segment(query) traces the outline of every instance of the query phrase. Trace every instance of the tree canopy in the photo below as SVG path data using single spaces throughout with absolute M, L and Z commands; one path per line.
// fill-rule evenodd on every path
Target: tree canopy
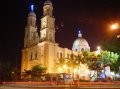
M 110 66 L 112 71 L 117 72 L 115 73 L 119 72 L 120 62 L 120 38 L 116 38 L 116 36 L 114 37 L 113 35 L 112 37 L 108 39 L 103 39 L 105 40 L 101 41 L 101 45 L 103 50 L 109 51 L 109 55 L 111 55 L 111 62 Z M 117 59 L 115 63 L 115 56 L 116 58 L 118 54 L 118 61 Z M 115 54 L 114 55 L 114 53 L 115 53 Z
M 43 74 L 46 73 L 47 69 L 48 68 L 41 66 L 43 65 L 36 65 L 34 66 L 33 66 L 31 70 L 25 70 L 25 76 L 28 78 L 36 80 L 41 80 L 41 76 L 45 75 Z

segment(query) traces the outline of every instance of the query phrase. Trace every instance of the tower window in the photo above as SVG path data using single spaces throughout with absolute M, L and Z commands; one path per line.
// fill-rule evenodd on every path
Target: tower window
M 57 52 L 57 58 L 59 58 L 59 52 Z
M 77 49 L 74 50 L 77 51 Z
M 60 53 L 60 58 L 62 58 L 62 53 Z

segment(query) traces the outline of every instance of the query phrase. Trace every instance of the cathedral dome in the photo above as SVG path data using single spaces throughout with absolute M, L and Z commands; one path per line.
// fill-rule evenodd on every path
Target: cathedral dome
M 52 2 L 50 0 L 46 0 L 48 1 L 45 1 L 44 5 L 51 5 L 52 7 Z
M 27 15 L 30 16 L 36 17 L 36 14 L 33 12 L 31 12 Z
M 80 52 L 86 50 L 90 51 L 90 48 L 88 43 L 86 39 L 82 38 L 82 35 L 80 31 L 79 30 L 78 38 L 74 41 L 72 49 L 74 51 Z

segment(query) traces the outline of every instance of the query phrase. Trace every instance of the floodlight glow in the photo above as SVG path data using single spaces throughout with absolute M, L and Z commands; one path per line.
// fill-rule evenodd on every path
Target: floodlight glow
M 111 30 L 115 30 L 119 28 L 119 24 L 117 23 L 115 23 L 111 25 Z
M 66 68 L 68 66 L 65 65 L 62 67 Z
M 100 50 L 101 49 L 99 45 L 97 48 L 97 50 Z
M 31 11 L 34 11 L 34 5 L 31 5 Z
M 78 70 L 76 67 L 74 70 L 74 72 L 75 74 Z
M 62 67 L 58 68 L 59 73 L 61 73 L 61 68 Z

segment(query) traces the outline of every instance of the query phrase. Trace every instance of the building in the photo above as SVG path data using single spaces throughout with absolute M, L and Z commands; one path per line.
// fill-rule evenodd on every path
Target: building
M 91 51 L 90 50 L 90 48 L 88 42 L 87 43 L 86 39 L 83 38 L 81 32 L 79 30 L 78 37 L 75 41 L 74 41 L 72 49 L 74 51 L 81 52 L 85 50 Z
M 36 25 L 36 14 L 34 13 L 33 6 L 31 11 L 28 15 L 27 20 L 27 25 L 25 29 L 24 45 L 24 49 L 22 49 L 22 57 L 21 68 L 21 72 L 24 72 L 25 70 L 29 70 L 34 66 L 38 64 L 40 64 L 46 67 L 47 67 L 47 72 L 50 73 L 58 73 L 63 71 L 57 70 L 56 69 L 56 63 L 57 63 L 59 59 L 65 59 L 70 58 L 71 53 L 72 54 L 77 55 L 81 53 L 81 51 L 86 50 L 86 49 L 90 51 L 90 48 L 87 41 L 83 38 L 82 39 L 82 35 L 79 31 L 78 38 L 74 41 L 72 50 L 65 48 L 59 47 L 59 44 L 55 42 L 55 19 L 52 13 L 53 13 L 53 9 L 52 2 L 48 0 L 44 3 L 43 10 L 43 17 L 41 19 L 41 24 L 40 33 L 40 37 L 38 34 L 37 29 L 38 29 Z M 87 65 L 81 65 L 81 74 L 86 74 L 86 70 L 88 73 L 88 69 Z M 68 72 L 70 73 L 71 71 L 68 67 L 66 71 L 68 74 Z

